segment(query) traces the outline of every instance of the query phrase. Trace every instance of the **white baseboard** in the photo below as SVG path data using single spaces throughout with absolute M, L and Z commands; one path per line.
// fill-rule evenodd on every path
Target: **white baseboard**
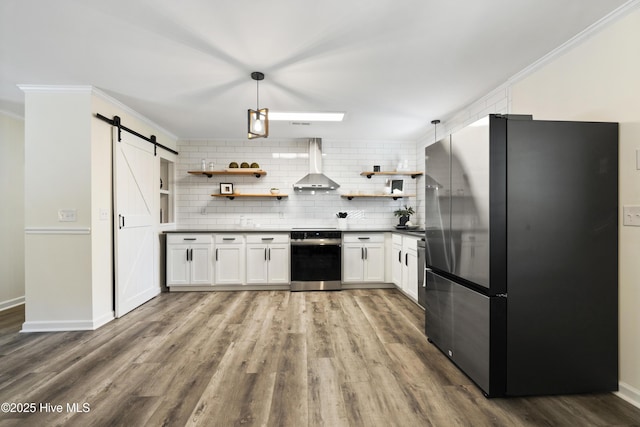
M 640 408 L 640 390 L 637 389 L 628 384 L 619 381 L 619 391 L 614 393 L 617 396 L 637 407 Z
M 113 313 L 108 313 L 101 317 L 93 320 L 76 320 L 54 321 L 27 321 L 23 323 L 22 328 L 20 332 L 24 333 L 37 332 L 51 332 L 74 331 L 78 331 L 95 330 L 114 319 L 115 317 Z
M 16 298 L 4 301 L 0 301 L 0 311 L 1 311 L 17 306 L 21 305 L 25 303 L 25 298 L 26 297 L 23 296 Z

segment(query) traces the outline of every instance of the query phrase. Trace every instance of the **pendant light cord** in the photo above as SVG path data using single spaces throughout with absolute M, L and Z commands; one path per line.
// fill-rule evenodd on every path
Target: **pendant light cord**
M 432 124 L 434 125 L 434 143 L 437 142 L 437 126 L 440 122 L 439 118 L 434 120 L 432 120 L 431 123 Z

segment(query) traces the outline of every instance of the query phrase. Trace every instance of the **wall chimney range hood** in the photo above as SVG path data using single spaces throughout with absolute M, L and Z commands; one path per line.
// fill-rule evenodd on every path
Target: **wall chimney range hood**
M 304 177 L 294 184 L 293 188 L 298 191 L 311 190 L 335 190 L 341 186 L 326 176 L 322 172 L 322 138 L 311 138 L 309 141 L 309 173 Z

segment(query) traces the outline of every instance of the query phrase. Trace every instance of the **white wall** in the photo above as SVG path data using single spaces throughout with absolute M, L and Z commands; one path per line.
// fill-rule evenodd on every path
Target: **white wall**
M 23 303 L 24 299 L 24 175 L 24 120 L 0 112 L 0 200 L 3 200 L 0 204 L 0 310 Z
M 91 149 L 89 112 L 91 94 L 89 89 L 64 91 L 35 88 L 25 88 L 25 291 L 26 301 L 24 330 L 87 329 L 94 324 L 90 302 L 91 297 Z M 76 209 L 78 219 L 74 222 L 59 222 L 58 215 L 59 209 Z
M 620 123 L 619 146 L 619 168 L 620 172 L 619 205 L 640 205 L 640 171 L 636 167 L 636 153 L 640 148 L 640 20 L 640 8 L 634 11 L 512 85 L 512 113 L 531 113 L 538 119 L 578 120 L 587 121 L 614 121 Z M 622 209 L 620 209 L 619 245 L 620 379 L 621 393 L 640 407 L 640 262 L 640 227 L 622 226 Z
M 380 165 L 383 171 L 394 170 L 400 160 L 408 159 L 409 169 L 414 170 L 417 166 L 414 143 L 367 141 L 349 141 L 323 140 L 323 172 L 341 186 L 338 190 L 327 193 L 294 192 L 292 186 L 309 172 L 308 140 L 281 140 L 270 138 L 250 141 L 180 141 L 178 149 L 180 153 L 176 172 L 177 194 L 177 221 L 181 229 L 212 229 L 238 226 L 242 215 L 246 220 L 265 228 L 272 228 L 316 226 L 337 227 L 336 212 L 348 211 L 350 228 L 362 226 L 384 228 L 389 228 L 398 223 L 392 212 L 405 204 L 415 206 L 416 198 L 392 200 L 380 198 L 354 199 L 350 201 L 339 195 L 354 192 L 382 192 L 387 178 L 404 179 L 405 193 L 416 194 L 417 184 L 422 181 L 406 176 L 375 176 L 369 179 L 359 174 L 364 171 L 372 171 L 374 165 Z M 216 175 L 211 178 L 189 175 L 187 171 L 201 169 L 201 159 L 214 162 L 216 169 L 224 169 L 232 162 L 257 162 L 268 174 L 258 179 L 253 176 L 234 176 Z M 240 199 L 212 198 L 211 193 L 219 193 L 220 182 L 231 182 L 240 193 L 268 193 L 271 187 L 277 187 L 290 197 L 278 201 L 274 199 Z

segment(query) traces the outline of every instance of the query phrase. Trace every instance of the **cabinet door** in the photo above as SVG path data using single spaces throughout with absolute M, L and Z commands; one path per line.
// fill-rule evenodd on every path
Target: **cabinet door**
M 398 287 L 402 288 L 402 278 L 403 262 L 404 262 L 402 250 L 402 245 L 394 243 L 392 247 L 391 272 L 392 278 L 392 282 Z
M 417 250 L 407 250 L 404 256 L 403 282 L 402 287 L 405 293 L 417 301 L 418 283 Z
M 213 281 L 213 262 L 211 254 L 211 245 L 193 245 L 191 249 L 191 260 L 190 264 L 191 282 L 192 285 L 212 285 Z
M 363 281 L 364 247 L 360 244 L 343 244 L 343 282 L 359 282 Z
M 289 244 L 273 244 L 268 246 L 268 282 L 274 284 L 286 284 L 290 282 L 290 249 Z
M 369 282 L 384 282 L 385 272 L 384 257 L 384 245 L 382 244 L 369 243 L 364 246 L 365 255 L 363 280 Z
M 268 267 L 267 252 L 268 250 L 267 245 L 259 244 L 248 244 L 246 251 L 246 282 L 249 284 L 258 284 L 267 283 L 268 279 Z
M 222 245 L 216 246 L 215 283 L 217 285 L 229 285 L 242 284 L 244 277 L 243 271 L 244 269 L 244 245 L 236 244 Z
M 174 244 L 170 245 L 167 245 L 166 274 L 167 286 L 188 285 L 190 278 L 190 263 L 188 260 L 188 251 L 189 247 L 188 245 Z

